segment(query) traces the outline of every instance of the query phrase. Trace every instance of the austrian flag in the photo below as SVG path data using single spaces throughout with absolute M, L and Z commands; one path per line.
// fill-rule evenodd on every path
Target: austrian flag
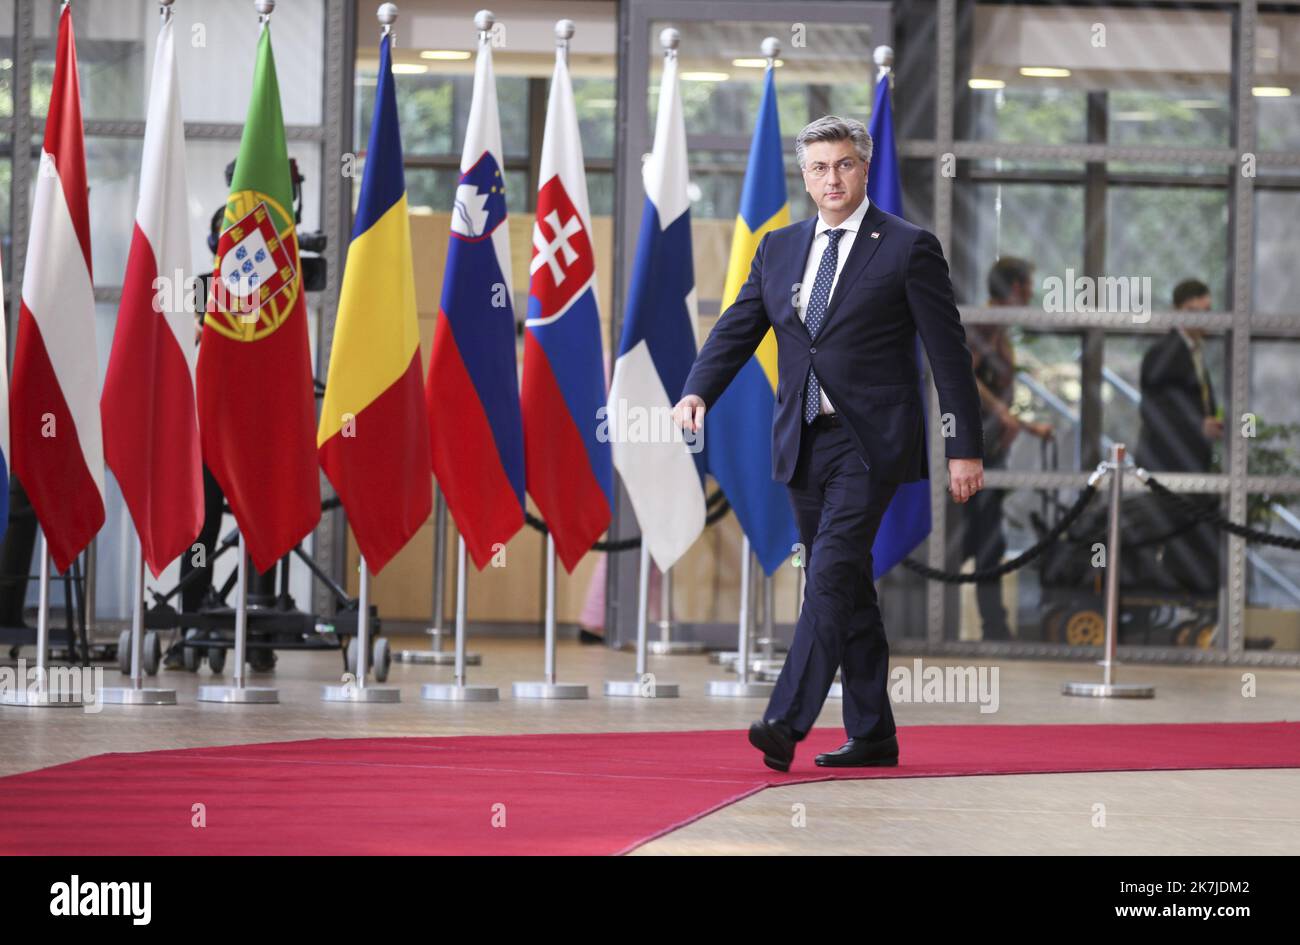
M 57 570 L 64 573 L 105 522 L 103 448 L 99 402 L 86 170 L 74 37 L 70 9 L 65 4 L 59 22 L 55 71 L 32 210 L 16 343 L 11 398 L 13 468 L 30 498 Z

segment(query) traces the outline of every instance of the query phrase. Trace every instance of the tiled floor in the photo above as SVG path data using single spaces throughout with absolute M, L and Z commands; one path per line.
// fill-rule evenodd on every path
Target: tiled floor
M 639 853 L 1300 853 L 1300 769 L 899 779 L 809 784 L 764 791 L 644 846 Z M 76 709 L 0 709 L 0 775 L 47 766 L 97 753 L 324 737 L 483 734 L 538 732 L 736 728 L 737 738 L 762 709 L 762 701 L 707 698 L 704 683 L 726 675 L 700 655 L 651 660 L 659 681 L 680 683 L 683 697 L 673 700 L 606 699 L 602 681 L 631 674 L 633 656 L 565 641 L 558 654 L 559 681 L 587 683 L 592 697 L 584 701 L 516 701 L 510 695 L 511 682 L 541 677 L 541 648 L 534 640 L 480 640 L 471 647 L 483 653 L 483 667 L 470 669 L 469 682 L 499 686 L 501 702 L 473 704 L 422 703 L 420 683 L 451 680 L 451 669 L 394 664 L 389 684 L 402 688 L 402 704 L 361 706 L 320 702 L 320 683 L 337 681 L 342 668 L 336 654 L 282 653 L 275 675 L 249 677 L 251 684 L 278 686 L 282 703 L 274 706 L 225 706 L 194 702 L 197 686 L 214 681 L 208 672 L 164 671 L 154 683 L 178 690 L 176 707 L 113 707 L 92 715 Z M 1300 715 L 1300 671 L 1256 669 L 1256 696 L 1243 696 L 1242 668 L 1126 667 L 1122 679 L 1155 684 L 1158 698 L 1148 701 L 1074 699 L 1059 695 L 1064 681 L 1095 678 L 1099 671 L 1089 664 L 1006 661 L 999 664 L 999 711 L 982 714 L 976 704 L 895 704 L 899 726 L 932 723 L 997 724 L 1296 720 Z M 819 725 L 839 726 L 839 702 L 827 701 Z M 121 679 L 112 668 L 105 670 L 104 684 L 116 685 Z M 900 657 L 894 665 L 911 666 L 911 657 Z M 395 648 L 424 643 L 394 640 Z

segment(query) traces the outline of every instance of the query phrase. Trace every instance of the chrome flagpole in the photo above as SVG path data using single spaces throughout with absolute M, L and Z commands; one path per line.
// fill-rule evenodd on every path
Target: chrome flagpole
M 682 655 L 703 653 L 706 648 L 702 641 L 673 640 L 672 635 L 675 624 L 673 609 L 673 567 L 662 572 L 660 618 L 658 622 L 659 638 L 649 642 L 649 651 L 654 655 Z
M 658 681 L 654 674 L 648 672 L 647 650 L 648 636 L 648 608 L 651 555 L 643 538 L 640 550 L 640 558 L 637 621 L 636 662 L 634 679 L 606 680 L 603 693 L 608 697 L 675 698 L 679 696 L 679 684 Z
M 744 536 L 742 542 L 740 601 L 738 624 L 738 645 L 735 666 L 736 679 L 732 680 L 710 680 L 705 691 L 709 696 L 724 697 L 762 698 L 770 697 L 775 688 L 772 682 L 750 681 L 749 656 L 752 585 L 751 580 L 751 546 L 748 537 Z
M 556 624 L 556 579 L 554 538 L 548 529 L 545 556 L 545 607 L 544 680 L 515 682 L 512 689 L 515 698 L 540 699 L 588 699 L 588 690 L 585 684 L 557 682 L 555 666 Z M 576 30 L 574 22 L 568 19 L 561 19 L 555 24 L 554 31 L 556 39 L 557 56 L 567 63 L 568 59 L 569 43 Z
M 35 681 L 30 688 L 24 679 L 16 679 L 14 688 L 0 690 L 0 704 L 30 707 L 78 707 L 82 705 L 81 699 L 69 692 L 64 699 L 64 693 L 53 690 L 49 684 L 48 651 L 48 623 L 50 564 L 47 540 L 42 529 L 39 573 Z M 71 646 L 73 629 L 70 625 L 67 630 Z
M 355 661 L 350 652 L 348 663 L 356 667 L 355 678 L 346 673 L 341 684 L 329 684 L 322 686 L 322 701 L 335 702 L 376 703 L 390 704 L 400 702 L 400 689 L 390 686 L 373 686 L 366 684 L 370 666 L 371 642 L 370 638 L 369 571 L 363 555 L 359 563 L 359 587 L 357 631 L 350 647 L 356 646 Z M 381 658 L 377 653 L 376 662 Z
M 444 644 L 448 634 L 445 624 L 446 576 L 447 549 L 446 538 L 448 519 L 448 510 L 445 497 L 440 488 L 435 486 L 434 534 L 431 625 L 424 631 L 430 638 L 430 649 L 408 649 L 400 651 L 394 657 L 399 662 L 428 665 L 452 665 L 455 661 L 455 653 L 445 649 Z M 481 655 L 471 651 L 464 656 L 468 665 L 481 665 Z
M 499 697 L 497 688 L 492 686 L 470 685 L 466 684 L 466 597 L 467 551 L 464 537 L 459 535 L 457 559 L 457 588 L 455 621 L 454 684 L 439 683 L 425 684 L 421 690 L 421 698 L 427 701 L 475 702 L 484 701 L 497 701 Z
M 588 699 L 588 689 L 586 684 L 557 682 L 556 663 L 556 558 L 553 534 L 547 533 L 545 563 L 544 668 L 544 678 L 540 681 L 520 681 L 513 684 L 512 690 L 515 698 L 540 699 Z
M 144 561 L 142 543 L 137 532 L 136 540 L 134 569 L 132 585 L 133 601 L 132 627 L 130 633 L 131 669 L 129 686 L 105 688 L 101 690 L 102 701 L 109 704 L 150 705 L 176 705 L 176 690 L 164 688 L 147 688 L 143 685 L 144 595 Z
M 241 530 L 239 537 L 236 591 L 237 596 L 235 617 L 233 681 L 231 685 L 206 685 L 199 688 L 196 701 L 241 704 L 275 704 L 279 702 L 278 689 L 267 687 L 248 687 L 245 682 L 245 664 L 247 621 L 247 556 L 245 540 Z

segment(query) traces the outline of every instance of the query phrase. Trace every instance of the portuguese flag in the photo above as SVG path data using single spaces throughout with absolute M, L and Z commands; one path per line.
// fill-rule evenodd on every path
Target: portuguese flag
M 291 178 L 269 27 L 264 22 L 259 40 L 251 97 L 214 266 L 196 371 L 198 409 L 202 455 L 228 500 L 256 569 L 264 573 L 309 533 L 320 519 L 320 490 L 315 438 L 315 404 L 306 312 L 293 211 Z

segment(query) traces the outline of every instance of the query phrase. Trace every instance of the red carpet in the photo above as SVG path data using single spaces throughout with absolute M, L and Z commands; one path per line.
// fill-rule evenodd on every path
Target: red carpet
M 819 728 L 801 745 L 793 770 L 785 776 L 768 770 L 741 731 L 707 731 L 319 740 L 104 755 L 0 779 L 0 853 L 13 854 L 617 854 L 628 850 L 768 786 L 841 778 L 920 777 L 1099 771 L 1300 767 L 1300 722 L 1251 724 L 1069 725 L 970 725 L 902 727 L 900 767 L 832 772 L 813 765 L 814 754 L 840 745 L 843 731 Z M 191 827 L 195 804 L 205 807 L 206 828 Z

